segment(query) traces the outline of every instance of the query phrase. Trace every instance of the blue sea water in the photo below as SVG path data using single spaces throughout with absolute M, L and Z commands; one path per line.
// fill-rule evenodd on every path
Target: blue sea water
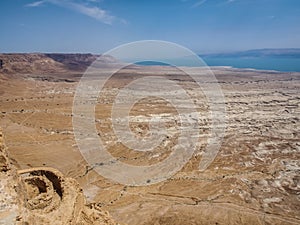
M 271 70 L 287 72 L 300 72 L 300 58 L 290 57 L 234 57 L 206 56 L 202 57 L 198 56 L 203 60 L 206 65 L 211 66 L 228 66 L 236 68 L 242 68 L 262 70 Z M 199 64 L 193 64 L 189 57 L 181 58 L 173 59 L 174 65 L 183 66 L 199 66 Z M 165 61 L 163 60 L 161 62 L 147 61 L 137 63 L 135 64 L 142 65 L 169 65 L 162 62 Z
M 230 57 L 201 57 L 208 66 L 229 66 L 237 68 L 249 68 L 261 70 L 266 70 L 287 71 L 291 71 L 300 72 L 300 58 L 284 57 Z

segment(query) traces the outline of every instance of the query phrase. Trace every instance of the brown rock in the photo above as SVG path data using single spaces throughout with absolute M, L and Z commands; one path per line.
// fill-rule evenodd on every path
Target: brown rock
M 103 211 L 91 204 L 87 205 L 85 198 L 79 185 L 74 179 L 65 177 L 57 169 L 43 167 L 41 168 L 34 168 L 17 171 L 10 161 L 5 147 L 3 143 L 2 133 L 0 130 L 0 220 L 0 224 L 58 224 L 78 224 L 117 225 L 107 212 Z

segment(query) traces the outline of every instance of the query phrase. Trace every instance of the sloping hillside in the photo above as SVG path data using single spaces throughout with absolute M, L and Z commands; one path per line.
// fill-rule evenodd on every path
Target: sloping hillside
M 56 74 L 70 72 L 82 72 L 86 70 L 89 65 L 96 60 L 99 55 L 85 54 L 69 54 L 53 53 L 49 54 L 37 53 L 31 53 L 27 54 L 19 53 L 12 54 L 0 54 L 0 73 L 5 74 L 36 74 L 40 73 L 47 74 Z M 108 63 L 115 62 L 115 58 L 107 56 L 103 59 Z
M 59 225 L 66 224 L 79 224 L 118 225 L 112 219 L 107 212 L 102 210 L 93 204 L 87 205 L 81 189 L 79 185 L 74 179 L 65 177 L 58 171 L 52 168 L 33 168 L 25 170 L 16 170 L 15 166 L 11 163 L 5 147 L 3 143 L 2 133 L 0 129 L 0 224 L 4 224 L 8 225 L 13 224 L 55 224 Z

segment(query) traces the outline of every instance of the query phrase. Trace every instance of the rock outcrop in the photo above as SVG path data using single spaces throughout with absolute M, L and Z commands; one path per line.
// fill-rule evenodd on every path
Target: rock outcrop
M 8 54 L 0 54 L 0 65 L 1 73 L 6 74 L 40 74 L 38 73 L 47 74 L 64 74 L 67 72 L 71 73 L 78 72 L 83 72 L 101 55 L 85 54 L 71 54 L 53 53 L 49 54 L 41 53 L 10 53 Z M 113 63 L 117 61 L 114 58 L 110 56 L 104 56 L 101 61 L 108 63 Z
M 94 204 L 87 204 L 81 188 L 77 182 L 73 179 L 64 177 L 62 173 L 52 168 L 34 168 L 23 170 L 17 170 L 10 160 L 3 141 L 2 133 L 0 130 L 0 224 L 4 224 L 8 225 L 13 224 L 21 225 L 28 224 L 55 224 L 59 225 L 68 224 L 87 224 L 110 225 L 116 225 L 108 213 L 100 209 Z

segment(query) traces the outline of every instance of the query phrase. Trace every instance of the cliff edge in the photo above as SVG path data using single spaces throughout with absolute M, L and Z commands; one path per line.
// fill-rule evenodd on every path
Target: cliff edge
M 2 131 L 0 129 L 0 224 L 10 225 L 11 224 L 23 225 L 36 224 L 57 224 L 55 225 L 76 224 L 117 225 L 113 220 L 108 213 L 100 209 L 94 204 L 87 204 L 81 188 L 77 182 L 71 178 L 64 177 L 62 173 L 52 168 L 43 167 L 39 168 L 32 168 L 18 171 L 10 161 L 7 150 L 4 144 Z

